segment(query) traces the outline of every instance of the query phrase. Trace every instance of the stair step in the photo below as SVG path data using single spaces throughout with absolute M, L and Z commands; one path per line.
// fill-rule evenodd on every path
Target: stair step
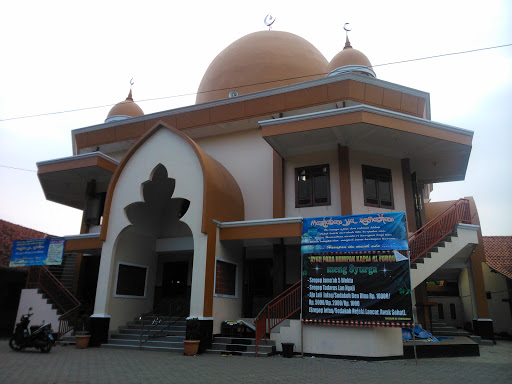
M 155 341 L 151 340 L 144 342 L 143 346 L 151 347 L 174 348 L 183 348 L 183 339 L 180 341 L 171 342 L 165 341 Z M 107 344 L 112 345 L 117 345 L 132 346 L 139 347 L 141 341 L 137 339 L 128 340 L 130 339 L 115 339 L 109 338 Z
M 237 356 L 254 357 L 256 356 L 255 352 L 230 351 L 226 350 L 207 349 L 204 353 L 211 354 L 223 354 Z M 274 353 L 258 351 L 258 357 L 267 357 L 273 355 Z
M 140 335 L 140 329 L 134 328 L 127 329 L 129 328 L 120 327 L 118 331 L 120 333 L 118 334 Z M 168 336 L 185 336 L 185 330 L 174 330 L 170 329 L 163 332 L 162 331 L 162 335 L 164 334 Z M 145 328 L 144 333 L 146 334 L 153 335 L 161 331 L 159 330 L 146 330 Z
M 167 328 L 178 331 L 185 330 L 186 330 L 186 326 L 184 325 L 172 325 L 170 328 L 169 325 L 164 324 L 154 325 L 149 324 L 146 326 L 145 324 L 144 329 L 147 330 L 145 329 L 152 330 L 162 330 Z M 130 329 L 139 329 L 140 331 L 141 326 L 142 325 L 138 324 L 128 323 L 125 327 L 125 328 Z
M 114 340 L 139 340 L 140 338 L 140 334 L 112 334 L 110 338 L 110 339 Z M 180 335 L 178 336 L 159 336 L 152 339 L 150 340 L 157 341 L 178 342 L 183 341 L 184 337 L 184 335 Z M 142 334 L 143 339 L 146 339 L 150 336 L 146 334 Z
M 220 350 L 232 352 L 255 352 L 257 346 L 253 345 L 235 344 L 230 344 L 218 343 L 214 341 L 209 349 L 216 350 Z M 258 345 L 258 352 L 269 353 L 275 352 L 275 346 L 270 345 L 266 345 Z
M 171 325 L 175 326 L 186 327 L 186 320 L 180 320 L 174 321 L 164 320 L 157 324 L 161 326 L 165 325 L 166 326 Z M 134 325 L 141 326 L 142 324 L 142 320 L 137 320 L 132 322 L 128 323 L 130 325 Z M 144 323 L 144 327 L 150 326 L 154 325 L 152 324 L 153 320 L 145 320 Z
M 467 331 L 463 330 L 455 329 L 457 330 L 439 331 L 433 331 L 434 336 L 469 336 L 469 334 Z
M 435 330 L 444 331 L 457 330 L 457 328 L 455 327 L 450 326 L 446 326 L 432 325 L 432 329 Z
M 180 348 L 170 347 L 162 347 L 146 346 L 142 346 L 142 349 L 137 346 L 130 345 L 112 344 L 102 344 L 100 348 L 120 349 L 143 350 L 161 352 L 176 352 L 183 353 L 184 349 L 183 348 L 183 344 Z

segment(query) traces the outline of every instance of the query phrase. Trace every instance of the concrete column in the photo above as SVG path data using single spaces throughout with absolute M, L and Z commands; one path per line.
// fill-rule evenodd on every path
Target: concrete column
M 406 212 L 408 231 L 411 232 L 415 232 L 418 228 L 416 227 L 415 210 L 414 198 L 410 168 L 410 159 L 406 158 L 401 160 L 401 164 L 403 181 L 406 206 Z
M 286 272 L 285 263 L 285 248 L 282 244 L 278 244 L 273 246 L 273 264 L 272 268 L 273 272 L 272 274 L 273 282 L 273 297 L 275 297 L 284 291 L 285 283 L 285 270 Z
M 474 319 L 478 319 L 479 317 L 478 307 L 476 297 L 476 293 L 474 280 L 473 273 L 471 265 L 471 261 L 468 265 L 467 269 L 468 275 L 469 286 L 471 301 L 472 306 L 473 316 Z
M 340 197 L 341 215 L 352 215 L 352 203 L 351 194 L 350 173 L 349 148 L 345 146 L 338 145 L 338 153 L 339 173 L 340 193 Z

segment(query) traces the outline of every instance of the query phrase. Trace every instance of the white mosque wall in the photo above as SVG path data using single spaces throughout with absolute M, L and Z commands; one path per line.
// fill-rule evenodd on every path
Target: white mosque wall
M 154 242 L 154 237 L 138 233 L 132 226 L 121 233 L 117 246 L 114 253 L 114 270 L 113 283 L 109 294 L 112 298 L 110 304 L 109 313 L 111 317 L 110 324 L 111 329 L 116 329 L 130 320 L 132 320 L 144 313 L 150 312 L 153 308 L 156 274 L 157 259 L 155 256 Z M 122 297 L 117 294 L 116 284 L 118 268 L 120 263 L 134 266 L 147 268 L 145 288 L 145 293 L 143 297 Z
M 223 165 L 232 175 L 240 187 L 244 200 L 245 220 L 268 219 L 273 217 L 273 150 L 261 136 L 261 131 L 256 129 L 197 139 L 195 140 L 203 150 Z
M 315 153 L 291 157 L 285 159 L 284 174 L 285 210 L 285 217 L 319 217 L 341 215 L 340 196 L 339 169 L 338 162 L 338 154 L 335 149 L 334 151 L 322 152 Z M 295 169 L 301 167 L 328 164 L 330 173 L 330 193 L 331 201 L 330 205 L 322 206 L 295 208 Z
M 20 320 L 22 315 L 29 313 L 29 312 L 33 314 L 30 318 L 30 326 L 40 325 L 44 323 L 51 323 L 51 326 L 54 331 L 58 331 L 59 327 L 59 319 L 60 315 L 57 313 L 57 309 L 54 309 L 52 303 L 48 300 L 44 298 L 42 293 L 39 293 L 39 289 L 22 289 L 17 313 L 16 322 Z
M 367 357 L 386 357 L 403 356 L 403 350 L 402 333 L 400 328 L 343 327 L 314 325 L 302 325 L 300 320 L 290 320 L 289 325 L 280 327 L 280 332 L 275 334 L 271 334 L 271 338 L 276 340 L 278 350 L 282 350 L 280 343 L 295 343 L 294 351 L 308 354 Z M 303 327 L 303 347 L 301 343 L 301 327 Z
M 111 317 L 110 330 L 115 329 L 117 325 L 133 319 L 133 312 L 142 308 L 152 308 L 152 297 L 132 299 L 113 297 L 117 262 L 129 259 L 140 265 L 148 265 L 154 269 L 156 268 L 155 242 L 143 241 L 141 247 L 126 251 L 121 242 L 120 232 L 130 224 L 124 210 L 130 204 L 143 201 L 142 184 L 151 179 L 152 172 L 160 163 L 167 169 L 168 176 L 177 180 L 173 198 L 181 197 L 190 201 L 190 206 L 182 221 L 186 223 L 191 231 L 194 244 L 194 256 L 192 276 L 191 305 L 190 311 L 191 316 L 203 316 L 206 256 L 206 245 L 207 235 L 201 233 L 203 198 L 203 175 L 199 161 L 192 147 L 181 137 L 164 128 L 162 128 L 146 140 L 128 161 L 118 180 L 112 199 L 107 237 L 103 244 L 94 314 L 95 317 Z M 156 271 L 149 271 L 149 280 L 153 286 L 149 292 L 151 296 L 156 277 Z
M 236 294 L 233 296 L 225 296 L 219 295 L 214 291 L 213 306 L 213 316 L 214 320 L 213 329 L 213 334 L 219 334 L 221 331 L 221 323 L 225 320 L 237 320 L 241 318 L 242 308 L 243 274 L 243 251 L 242 244 L 235 242 L 220 242 L 219 237 L 218 228 L 217 231 L 216 258 L 216 265 L 218 260 L 233 263 L 237 265 L 236 272 Z M 214 283 L 214 290 L 215 290 L 215 281 Z
M 405 194 L 402 173 L 401 160 L 372 154 L 366 152 L 350 151 L 349 157 L 350 167 L 351 199 L 352 197 L 352 211 L 354 215 L 370 213 L 405 212 L 406 208 Z M 391 170 L 394 208 L 389 209 L 365 206 L 362 169 L 362 165 L 367 165 Z

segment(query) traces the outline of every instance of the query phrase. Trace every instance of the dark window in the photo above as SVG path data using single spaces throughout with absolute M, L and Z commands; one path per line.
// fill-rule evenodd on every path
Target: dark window
M 120 263 L 118 267 L 118 273 L 116 289 L 116 295 L 129 296 L 137 296 L 144 297 L 145 295 L 146 278 L 147 268 L 138 266 L 129 265 Z
M 305 207 L 330 205 L 330 192 L 329 169 L 329 165 L 318 165 L 320 166 L 315 166 L 296 168 L 295 172 L 296 178 L 296 207 Z
M 442 320 L 443 318 L 444 320 L 444 310 L 443 305 L 444 304 L 440 303 L 438 305 L 438 318 Z
M 217 259 L 216 264 L 216 271 L 215 292 L 216 294 L 223 295 L 236 296 L 236 271 L 237 265 L 232 263 L 225 262 Z
M 392 182 L 391 170 L 388 169 L 364 165 L 362 166 L 363 176 L 363 183 L 365 199 L 365 205 L 369 206 L 393 209 L 394 207 L 393 201 Z
M 456 309 L 455 304 L 451 303 L 450 306 L 451 319 L 454 320 L 456 319 Z

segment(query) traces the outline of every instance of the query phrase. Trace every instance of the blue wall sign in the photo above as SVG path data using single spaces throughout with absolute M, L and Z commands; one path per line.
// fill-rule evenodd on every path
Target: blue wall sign
M 301 252 L 305 254 L 313 253 L 367 251 L 380 250 L 408 250 L 407 231 L 404 211 L 388 213 L 312 218 L 303 219 L 302 241 Z
M 9 267 L 17 267 L 41 265 L 61 265 L 64 251 L 65 239 L 63 238 L 45 238 L 43 239 L 17 240 L 13 242 L 10 264 Z

